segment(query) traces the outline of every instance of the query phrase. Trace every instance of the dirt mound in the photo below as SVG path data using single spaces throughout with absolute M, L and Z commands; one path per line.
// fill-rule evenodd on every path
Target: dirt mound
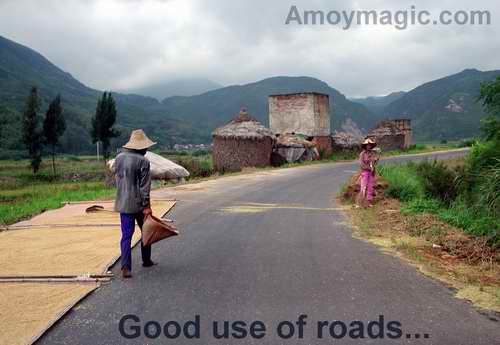
M 358 195 L 360 191 L 360 183 L 361 179 L 360 177 L 361 173 L 359 172 L 352 176 L 347 186 L 342 194 L 342 198 L 346 201 L 351 202 L 355 202 Z M 381 176 L 377 175 L 375 179 L 374 192 L 374 203 L 384 199 L 384 192 L 388 187 L 388 183 Z
M 436 256 L 451 262 L 456 262 L 463 261 L 473 265 L 484 263 L 500 263 L 500 250 L 489 246 L 487 238 L 477 237 L 465 234 L 463 231 L 438 219 L 435 215 L 426 213 L 411 215 L 404 215 L 399 212 L 400 208 L 400 203 L 397 199 L 382 198 L 375 209 L 376 215 L 376 227 L 390 230 L 388 231 L 408 234 L 412 237 L 422 237 L 434 246 L 425 248 L 430 255 Z

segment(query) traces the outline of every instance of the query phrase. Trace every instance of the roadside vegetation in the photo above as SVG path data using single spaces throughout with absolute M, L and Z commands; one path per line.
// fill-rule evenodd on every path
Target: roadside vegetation
M 33 175 L 29 160 L 11 161 L 2 161 L 0 165 L 0 226 L 13 223 L 20 220 L 25 219 L 49 209 L 61 207 L 64 202 L 105 198 L 114 195 L 114 191 L 103 183 L 104 179 L 103 162 L 99 162 L 92 157 L 84 157 L 69 156 L 56 158 L 56 163 L 58 167 L 57 175 L 53 175 L 52 162 L 42 162 L 37 174 Z
M 471 142 L 472 146 L 466 157 L 442 161 L 426 161 L 401 164 L 382 164 L 378 169 L 379 176 L 375 187 L 377 203 L 374 208 L 349 210 L 353 222 L 356 226 L 356 235 L 379 245 L 390 252 L 403 257 L 419 267 L 421 271 L 447 283 L 457 289 L 457 296 L 473 301 L 477 306 L 500 311 L 500 78 L 493 83 L 482 85 L 480 98 L 492 115 L 483 122 L 483 137 L 479 140 Z M 351 202 L 359 190 L 357 180 L 355 176 L 342 191 L 342 202 Z
M 474 147 L 467 158 L 442 162 L 426 161 L 415 163 L 411 162 L 404 165 L 387 164 L 380 167 L 379 173 L 389 184 L 385 195 L 401 200 L 403 213 L 412 214 L 424 212 L 434 214 L 440 219 L 452 225 L 462 228 L 467 234 L 485 237 L 492 246 L 500 249 L 500 199 L 498 195 L 500 188 L 500 153 L 498 159 L 492 161 L 492 166 L 478 166 L 477 158 L 483 156 L 484 144 L 479 144 Z
M 114 189 L 104 183 L 106 179 L 103 160 L 97 161 L 96 156 L 84 156 L 60 155 L 50 162 L 42 159 L 39 170 L 36 174 L 33 174 L 29 159 L 11 160 L 0 160 L 0 226 L 14 223 L 40 213 L 46 210 L 61 207 L 65 201 L 80 201 L 114 197 Z M 190 182 L 227 175 L 215 171 L 212 160 L 211 152 L 204 150 L 194 151 L 162 151 L 156 152 L 184 167 L 192 174 L 185 181 Z M 332 156 L 316 161 L 287 164 L 279 168 L 286 168 L 310 164 L 351 160 L 357 158 L 358 152 L 346 151 L 344 152 L 336 152 Z M 420 153 L 453 148 L 457 147 L 455 143 L 435 144 L 416 145 L 407 150 L 398 152 L 388 152 L 384 155 Z M 154 183 L 153 187 L 166 186 L 170 183 Z M 54 174 L 54 166 L 58 166 L 56 171 Z M 243 172 L 253 171 L 248 169 Z
M 448 162 L 432 162 L 410 163 L 403 165 L 386 165 L 381 167 L 379 174 L 389 182 L 389 186 L 386 191 L 387 195 L 397 198 L 404 202 L 403 213 L 427 212 L 437 215 L 440 219 L 463 229 L 468 234 L 486 238 L 489 244 L 500 249 L 500 77 L 494 82 L 481 85 L 480 99 L 492 115 L 483 121 L 483 139 L 474 143 L 470 152 L 464 160 Z

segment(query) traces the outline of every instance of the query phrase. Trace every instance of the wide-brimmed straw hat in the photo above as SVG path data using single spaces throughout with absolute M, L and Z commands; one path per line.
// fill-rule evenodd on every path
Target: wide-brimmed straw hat
M 364 147 L 370 144 L 374 147 L 377 145 L 375 141 L 370 138 L 366 138 L 362 144 L 363 148 Z
M 133 131 L 132 132 L 129 140 L 123 147 L 123 148 L 136 150 L 143 150 L 148 148 L 156 144 L 156 142 L 151 141 L 146 135 L 142 129 L 138 129 Z

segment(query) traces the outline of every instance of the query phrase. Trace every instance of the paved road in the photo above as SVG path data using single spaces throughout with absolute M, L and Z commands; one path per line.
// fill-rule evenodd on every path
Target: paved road
M 182 233 L 180 237 L 157 244 L 152 255 L 159 265 L 149 269 L 139 267 L 139 250 L 134 251 L 134 279 L 125 281 L 116 279 L 98 290 L 72 311 L 41 339 L 40 344 L 343 344 L 396 344 L 485 345 L 500 344 L 500 323 L 480 314 L 467 302 L 456 299 L 448 288 L 418 273 L 416 269 L 393 257 L 383 254 L 374 246 L 351 237 L 351 231 L 333 199 L 343 182 L 358 168 L 355 163 L 311 166 L 229 177 L 200 184 L 167 189 L 156 192 L 156 196 L 177 197 L 180 201 L 175 210 L 175 218 Z M 172 341 L 163 335 L 156 339 L 140 338 L 128 340 L 119 334 L 119 319 L 126 314 L 135 314 L 140 318 L 142 327 L 148 320 L 156 320 L 162 325 L 174 319 L 182 323 L 200 315 L 201 339 L 187 339 L 182 335 Z M 259 340 L 253 338 L 216 340 L 212 336 L 213 320 L 221 322 L 225 320 L 262 321 L 267 327 L 265 336 Z M 331 339 L 327 325 L 322 339 L 317 339 L 317 321 L 341 320 L 350 329 L 361 325 L 349 323 L 355 319 L 363 322 L 364 339 Z M 289 339 L 281 339 L 275 334 L 278 322 L 290 320 L 295 323 L 300 314 L 307 314 L 303 337 L 299 340 L 297 325 L 295 336 Z M 370 339 L 367 329 L 369 321 L 379 320 L 379 315 L 384 315 L 385 338 Z M 387 326 L 390 321 L 401 322 L 402 338 L 389 340 Z M 340 321 L 333 330 L 339 335 L 343 332 Z M 238 207 L 245 203 L 268 204 L 249 207 Z M 377 335 L 377 326 L 372 324 L 372 335 Z M 169 331 L 174 335 L 175 325 L 170 324 Z M 448 157 L 457 153 L 430 156 Z

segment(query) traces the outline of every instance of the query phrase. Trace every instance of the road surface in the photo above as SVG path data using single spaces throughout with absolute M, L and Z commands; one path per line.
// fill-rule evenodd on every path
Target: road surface
M 351 230 L 334 198 L 344 182 L 358 168 L 356 163 L 336 163 L 261 172 L 249 175 L 237 175 L 201 183 L 156 191 L 155 197 L 174 197 L 180 200 L 173 215 L 182 235 L 153 246 L 153 257 L 160 265 L 146 269 L 141 267 L 139 248 L 134 249 L 134 277 L 130 280 L 115 279 L 95 292 L 69 313 L 37 343 L 44 344 L 332 344 L 396 344 L 487 345 L 500 344 L 500 322 L 480 313 L 467 302 L 453 297 L 453 292 L 441 284 L 420 274 L 415 268 L 394 257 L 381 253 L 376 246 L 351 237 Z M 200 316 L 200 339 L 188 339 L 182 334 L 170 340 L 162 333 L 156 340 L 145 337 L 143 328 L 139 338 L 127 339 L 119 333 L 119 320 L 130 313 L 141 320 L 125 322 L 125 333 L 132 336 L 136 325 L 142 326 L 152 319 L 163 326 L 172 320 L 180 324 Z M 254 332 L 241 339 L 214 339 L 212 329 L 214 320 L 220 324 L 224 321 L 261 321 L 266 327 L 264 337 L 257 339 L 251 336 L 262 336 L 261 324 L 254 324 Z M 289 339 L 280 338 L 277 332 L 278 324 L 284 321 L 293 321 L 295 332 Z M 380 321 L 380 314 L 384 319 L 384 338 L 371 339 L 378 335 L 377 326 L 372 323 L 370 335 L 368 331 L 370 321 Z M 388 337 L 399 335 L 386 329 L 391 321 L 400 322 L 401 336 L 396 341 Z M 301 339 L 296 322 L 300 314 L 307 314 Z M 444 158 L 460 154 L 456 152 L 424 156 Z M 171 337 L 175 337 L 176 325 L 170 322 L 167 330 Z M 318 339 L 318 321 L 323 322 L 323 339 Z M 281 336 L 286 337 L 290 324 L 283 323 Z M 155 324 L 149 324 L 149 336 L 156 336 Z M 365 337 L 351 340 L 349 333 L 353 327 L 359 330 L 351 335 Z M 328 332 L 334 319 L 333 336 Z M 398 157 L 391 160 L 417 159 Z M 112 270 L 119 277 L 119 267 Z

